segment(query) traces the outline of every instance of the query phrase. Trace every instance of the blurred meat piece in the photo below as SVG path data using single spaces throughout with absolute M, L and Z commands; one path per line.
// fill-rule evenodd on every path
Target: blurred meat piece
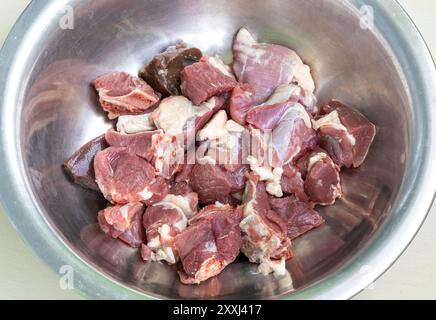
M 161 95 L 157 93 L 143 80 L 123 72 L 115 72 L 100 77 L 94 81 L 94 85 L 99 95 L 101 105 L 105 111 L 109 112 L 109 118 L 113 119 L 121 115 L 132 114 L 138 114 L 142 113 L 156 105 L 159 102 Z
M 246 125 L 246 116 L 248 112 L 253 106 L 253 99 L 255 92 L 250 86 L 246 84 L 238 85 L 233 89 L 230 97 L 229 106 L 229 112 L 232 119 L 236 122 L 242 125 Z
M 125 204 L 131 202 L 143 202 L 148 205 L 162 200 L 168 194 L 168 187 L 167 183 L 163 178 L 155 176 L 155 171 L 152 165 L 145 160 L 129 152 L 127 148 L 111 147 L 98 153 L 95 158 L 94 164 L 96 181 L 105 198 L 114 203 Z
M 253 89 L 255 93 L 253 99 L 253 103 L 257 105 L 263 102 L 272 95 L 274 91 L 279 85 L 287 84 L 294 82 L 300 85 L 305 90 L 311 93 L 315 90 L 315 86 L 308 66 L 304 65 L 300 57 L 291 49 L 278 45 L 262 43 L 257 43 L 247 29 L 241 28 L 236 35 L 233 44 L 233 54 L 234 58 L 233 69 L 239 82 L 249 84 Z
M 168 194 L 163 200 L 148 207 L 147 208 L 143 217 L 143 225 L 146 230 L 147 240 L 147 246 L 152 252 L 149 259 L 155 261 L 166 261 L 171 264 L 175 264 L 179 259 L 179 255 L 174 243 L 176 235 L 186 229 L 188 219 L 196 215 L 198 199 L 195 193 L 191 192 L 184 195 L 178 195 Z
M 268 149 L 267 153 L 271 159 L 266 159 L 271 167 L 280 167 L 293 161 L 316 145 L 316 134 L 312 126 L 311 117 L 302 105 L 288 100 L 287 102 L 270 105 L 262 105 L 251 109 L 247 115 L 247 122 L 264 132 L 260 135 L 270 135 L 270 138 L 259 138 L 267 142 L 262 148 Z
M 137 248 L 145 241 L 145 234 L 142 225 L 142 216 L 145 208 L 143 204 L 139 203 L 128 203 L 130 204 L 112 206 L 100 211 L 98 214 L 98 220 L 100 227 L 104 233 L 108 234 L 114 238 L 118 238 L 132 247 Z
M 185 149 L 184 140 L 182 135 L 176 136 L 165 134 L 160 132 L 153 135 L 152 140 L 152 148 L 153 152 L 152 163 L 158 175 L 166 179 L 170 179 L 181 170 L 185 160 Z
M 194 105 L 199 105 L 214 96 L 229 92 L 237 85 L 237 83 L 231 71 L 230 67 L 226 65 L 217 57 L 209 57 L 205 56 L 198 62 L 185 68 L 181 73 L 181 77 L 182 81 L 181 88 L 183 95 L 187 97 L 192 101 Z
M 267 101 L 261 105 L 271 105 L 280 103 L 284 103 L 290 101 L 297 102 L 303 105 L 310 114 L 315 115 L 318 113 L 317 100 L 315 96 L 312 92 L 305 90 L 300 86 L 296 84 L 293 83 L 289 84 L 284 84 L 279 86 L 275 89 L 273 94 L 269 97 Z
M 202 210 L 190 220 L 190 226 L 183 232 L 176 237 L 176 245 L 182 262 L 183 270 L 179 272 L 181 282 L 187 284 L 197 284 L 219 274 L 226 266 L 234 261 L 239 253 L 241 245 L 241 231 L 239 225 L 241 220 L 242 212 L 241 208 L 234 208 L 228 205 L 211 205 L 206 207 Z
M 174 46 L 170 46 L 163 52 L 155 56 L 149 64 L 140 72 L 140 76 L 156 90 L 161 93 L 166 97 L 171 95 L 176 96 L 181 94 L 180 86 L 181 82 L 180 75 L 181 71 L 187 66 L 199 61 L 202 56 L 202 52 L 196 48 L 189 48 L 185 43 L 181 43 Z
M 269 197 L 269 202 L 272 209 L 279 215 L 286 225 L 287 236 L 291 241 L 312 229 L 321 225 L 324 221 L 322 217 L 317 213 L 309 203 L 298 200 L 294 195 L 288 197 L 282 198 Z
M 162 133 L 159 130 L 155 131 L 150 131 L 133 134 L 125 134 L 117 132 L 113 129 L 109 129 L 105 135 L 107 143 L 111 146 L 116 147 L 124 147 L 128 149 L 128 151 L 136 155 L 149 161 L 152 159 L 154 153 L 152 143 L 152 139 L 155 134 Z
M 339 101 L 333 100 L 321 107 L 321 116 L 318 120 L 314 122 L 314 126 L 318 131 L 319 143 L 321 147 L 327 151 L 335 163 L 340 166 L 344 166 L 348 168 L 353 167 L 359 167 L 365 159 L 376 133 L 375 126 L 359 112 L 346 106 Z
M 309 201 L 308 197 L 305 192 L 304 187 L 304 181 L 301 174 L 300 170 L 296 166 L 292 164 L 287 164 L 289 165 L 284 166 L 280 184 L 283 192 L 287 194 L 291 194 L 301 201 L 307 202 Z
M 162 130 L 169 135 L 173 135 L 184 134 L 189 129 L 197 131 L 201 129 L 209 120 L 223 105 L 225 101 L 220 97 L 213 97 L 207 101 L 198 106 L 193 105 L 193 103 L 184 96 L 173 96 L 163 100 L 151 116 L 157 128 Z
M 258 181 L 259 177 L 254 174 L 250 174 L 247 183 L 243 199 L 244 207 L 244 212 L 243 219 L 240 224 L 242 232 L 242 246 L 241 250 L 248 258 L 252 263 L 259 263 L 259 270 L 263 273 L 268 273 L 273 272 L 278 275 L 283 275 L 285 272 L 285 260 L 292 257 L 291 244 L 290 240 L 286 237 L 286 226 L 284 222 L 276 212 L 272 210 L 269 204 L 268 197 L 264 184 Z
M 241 165 L 232 172 L 225 169 L 222 165 L 212 164 L 195 164 L 192 169 L 189 180 L 190 181 L 190 185 L 194 191 L 198 193 L 199 201 L 202 204 L 212 204 L 218 201 L 223 203 L 227 202 L 228 196 L 244 189 L 246 179 L 245 174 L 247 171 L 247 166 Z
M 103 134 L 87 143 L 72 155 L 69 159 L 64 162 L 64 168 L 66 172 L 70 175 L 74 182 L 82 186 L 96 191 L 100 191 L 99 187 L 95 181 L 94 162 L 94 158 L 97 153 L 107 148 L 108 145 Z
M 147 114 L 133 115 L 126 115 L 118 117 L 117 127 L 117 131 L 121 133 L 128 134 L 133 134 L 142 132 L 147 131 L 153 131 L 157 129 L 153 122 L 151 118 L 151 113 L 145 113 Z
M 298 160 L 298 166 L 303 174 L 305 180 L 304 185 L 305 192 L 311 201 L 317 204 L 324 205 L 332 205 L 337 198 L 341 197 L 342 191 L 340 183 L 339 168 L 325 151 L 317 147 L 316 149 L 308 153 Z

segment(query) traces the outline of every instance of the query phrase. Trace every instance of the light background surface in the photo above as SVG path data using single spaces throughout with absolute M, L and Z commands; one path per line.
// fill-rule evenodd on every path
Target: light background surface
M 82 299 L 76 291 L 61 290 L 59 284 L 59 276 L 50 269 L 27 247 L 18 235 L 1 208 L 0 209 L 0 299 Z M 390 269 L 370 287 L 355 297 L 355 299 L 436 299 L 436 204 L 434 204 L 424 225 L 415 239 L 406 251 Z M 433 54 L 436 55 L 436 0 L 399 0 L 420 30 Z M 0 44 L 2 44 L 13 24 L 30 0 L 16 0 L 12 1 L 0 1 Z

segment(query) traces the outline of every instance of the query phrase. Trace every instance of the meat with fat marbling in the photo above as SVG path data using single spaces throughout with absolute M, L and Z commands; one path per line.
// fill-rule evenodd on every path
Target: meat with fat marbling
M 219 274 L 226 266 L 234 261 L 239 253 L 241 245 L 241 231 L 239 225 L 242 215 L 242 208 L 238 207 L 236 209 L 229 205 L 211 205 L 204 208 L 190 220 L 190 226 L 183 232 L 176 237 L 176 246 L 179 252 L 182 263 L 183 270 L 179 271 L 181 282 L 187 284 L 198 284 L 210 278 Z
M 217 57 L 208 57 L 204 56 L 200 61 L 189 66 L 184 69 L 181 74 L 182 83 L 181 88 L 183 95 L 189 98 L 195 105 L 199 105 L 214 96 L 229 92 L 238 84 L 231 72 L 231 69 L 226 65 Z
M 162 177 L 156 177 L 154 168 L 150 163 L 134 154 L 130 153 L 127 148 L 109 147 L 95 156 L 94 164 L 96 181 L 105 198 L 113 203 L 124 204 L 131 202 L 143 202 L 148 205 L 161 200 L 165 197 L 168 192 L 168 184 Z
M 356 110 L 348 107 L 336 100 L 333 100 L 321 107 L 321 117 L 314 122 L 315 129 L 318 130 L 319 143 L 322 148 L 326 150 L 334 161 L 340 166 L 344 166 L 348 168 L 353 167 L 359 167 L 365 159 L 376 133 L 376 127 L 366 117 Z
M 145 233 L 142 224 L 142 216 L 145 208 L 142 203 L 128 203 L 130 204 L 110 206 L 98 213 L 98 222 L 103 232 L 114 238 L 117 238 L 128 244 L 132 247 L 137 248 L 145 241 Z
M 304 201 L 301 201 L 292 195 L 292 196 L 281 198 L 269 197 L 269 202 L 272 208 L 282 219 L 286 225 L 287 237 L 292 240 L 313 229 L 324 223 L 324 219 L 314 210 L 312 205 Z
M 240 83 L 247 83 L 252 87 L 255 93 L 253 100 L 254 104 L 260 104 L 273 94 L 274 90 L 280 85 L 296 82 L 306 90 L 310 92 L 314 92 L 315 86 L 310 73 L 310 68 L 303 64 L 302 60 L 293 50 L 279 45 L 262 43 L 257 43 L 247 29 L 241 28 L 236 35 L 233 44 L 233 54 L 234 58 L 233 69 Z
M 109 118 L 113 119 L 121 115 L 132 114 L 138 114 L 143 113 L 154 106 L 159 102 L 161 95 L 153 90 L 144 80 L 124 72 L 114 72 L 97 78 L 94 82 L 94 85 L 99 95 L 101 105 L 105 111 L 109 112 Z

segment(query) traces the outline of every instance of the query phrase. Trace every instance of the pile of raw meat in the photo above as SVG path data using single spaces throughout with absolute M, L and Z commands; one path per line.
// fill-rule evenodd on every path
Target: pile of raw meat
M 226 65 L 218 56 L 206 56 L 199 50 L 180 43 L 155 56 L 137 77 L 121 72 L 115 72 L 96 79 L 93 84 L 97 90 L 102 108 L 107 111 L 110 119 L 117 119 L 116 130 L 112 129 L 84 146 L 65 162 L 65 168 L 77 183 L 100 192 L 109 202 L 108 207 L 98 213 L 98 222 L 103 232 L 139 249 L 144 261 L 165 261 L 170 264 L 180 263 L 179 274 L 182 282 L 188 284 L 200 283 L 218 274 L 242 252 L 264 274 L 274 273 L 278 275 L 285 273 L 285 261 L 292 257 L 292 240 L 323 224 L 324 220 L 314 209 L 316 205 L 333 205 L 342 195 L 340 173 L 341 169 L 361 166 L 375 135 L 375 126 L 360 113 L 335 100 L 319 106 L 314 94 L 315 85 L 309 68 L 294 51 L 283 46 L 256 42 L 247 29 L 241 28 L 233 39 L 233 66 Z

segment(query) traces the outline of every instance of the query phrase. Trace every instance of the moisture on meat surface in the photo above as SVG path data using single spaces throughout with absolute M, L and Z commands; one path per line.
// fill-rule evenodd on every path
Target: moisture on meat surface
M 321 115 L 314 123 L 314 127 L 318 130 L 318 134 L 320 142 L 320 146 L 326 150 L 334 161 L 340 166 L 344 166 L 348 168 L 353 167 L 357 168 L 362 164 L 365 159 L 376 133 L 375 126 L 364 116 L 359 111 L 350 108 L 338 101 L 333 100 L 321 107 Z
M 121 115 L 132 114 L 138 114 L 143 113 L 154 106 L 159 102 L 161 95 L 160 93 L 156 92 L 143 80 L 124 72 L 115 72 L 99 77 L 94 81 L 94 85 L 99 95 L 101 107 L 109 113 L 109 118 L 113 119 Z
M 120 205 L 110 206 L 98 213 L 98 220 L 100 227 L 104 233 L 108 234 L 114 238 L 118 238 L 132 247 L 137 248 L 141 246 L 145 239 L 145 234 L 142 225 L 142 217 L 145 206 L 141 203 L 129 203 L 124 205 Z
M 94 158 L 97 153 L 107 148 L 108 144 L 106 143 L 105 136 L 101 135 L 82 146 L 79 150 L 74 153 L 69 159 L 64 162 L 64 168 L 65 170 L 73 180 L 76 183 L 82 186 L 96 191 L 101 191 L 95 181 L 94 162 Z
M 205 207 L 189 221 L 190 226 L 183 232 L 176 237 L 176 246 L 181 258 L 183 268 L 179 273 L 181 282 L 187 284 L 197 284 L 210 278 L 220 273 L 226 266 L 234 261 L 240 252 L 241 242 L 241 231 L 239 225 L 242 215 L 242 211 L 241 207 L 235 208 L 229 205 L 216 204 Z
M 124 204 L 132 202 L 142 202 L 149 204 L 162 200 L 168 192 L 168 184 L 164 179 L 155 175 L 155 171 L 152 165 L 145 160 L 132 153 L 129 152 L 127 148 L 110 147 L 96 154 L 94 162 L 96 181 L 99 187 L 106 199 L 113 203 Z
M 197 62 L 203 57 L 201 50 L 189 47 L 183 43 L 176 44 L 178 45 L 168 47 L 165 51 L 155 56 L 149 64 L 140 72 L 140 76 L 145 80 L 157 91 L 163 94 L 163 96 L 176 96 L 181 94 L 180 86 L 181 82 L 180 75 L 181 71 L 187 66 L 195 62 Z

